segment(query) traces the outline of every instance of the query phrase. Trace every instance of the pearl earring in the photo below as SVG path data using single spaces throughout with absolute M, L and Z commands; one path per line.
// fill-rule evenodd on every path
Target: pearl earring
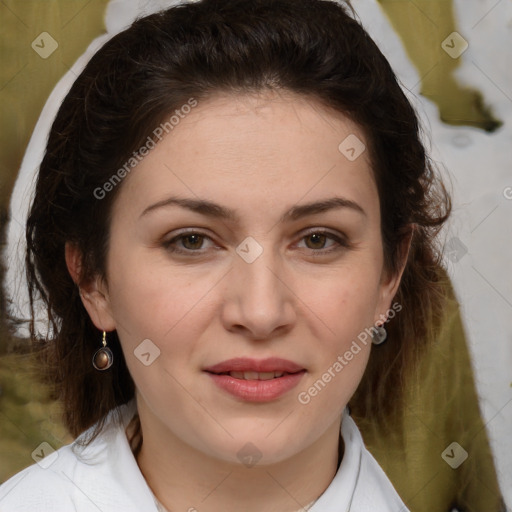
M 378 345 L 383 343 L 387 338 L 387 333 L 386 329 L 382 326 L 381 325 L 377 325 L 376 327 L 375 325 L 375 330 L 372 330 L 372 342 L 374 345 Z

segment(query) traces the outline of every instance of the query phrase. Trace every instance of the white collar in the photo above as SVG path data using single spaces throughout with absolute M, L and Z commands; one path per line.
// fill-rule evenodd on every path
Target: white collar
M 344 443 L 344 451 L 343 458 L 336 474 L 328 487 L 311 508 L 309 512 L 409 512 L 406 508 L 381 468 L 365 446 L 359 429 L 346 408 L 341 425 L 341 433 Z M 125 433 L 125 429 L 137 411 L 135 399 L 118 408 L 121 418 L 121 426 L 116 426 L 113 422 L 114 411 L 110 412 L 103 433 L 87 447 L 80 448 L 75 440 L 73 451 L 82 462 L 98 462 L 109 475 L 116 475 L 116 480 L 123 490 L 130 493 L 130 499 L 140 505 L 133 510 L 155 510 L 153 495 L 138 466 Z M 86 431 L 77 441 L 88 435 Z M 106 485 L 112 485 L 111 481 Z
M 0 502 L 3 511 L 37 510 L 41 512 L 67 512 L 71 510 L 89 511 L 158 512 L 152 493 L 139 468 L 125 432 L 126 427 L 137 411 L 135 400 L 131 401 L 109 413 L 102 431 L 87 447 L 79 444 L 91 434 L 93 427 L 84 433 L 73 443 L 62 447 L 51 455 L 47 465 L 34 464 L 12 477 L 0 487 Z M 381 468 L 365 447 L 360 433 L 354 421 L 345 410 L 340 431 L 344 441 L 344 454 L 338 471 L 328 487 L 311 508 L 309 512 L 409 512 Z M 114 420 L 119 416 L 119 424 Z

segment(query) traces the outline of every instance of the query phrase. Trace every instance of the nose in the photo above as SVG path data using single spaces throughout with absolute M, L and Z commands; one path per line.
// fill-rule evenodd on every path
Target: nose
M 285 272 L 284 265 L 277 256 L 269 249 L 264 251 L 256 260 L 250 263 L 241 257 L 236 257 L 233 268 L 229 275 L 222 315 L 222 321 L 227 331 L 240 333 L 252 340 L 265 340 L 282 335 L 292 328 L 296 320 L 295 296 L 293 290 L 293 284 L 289 273 Z

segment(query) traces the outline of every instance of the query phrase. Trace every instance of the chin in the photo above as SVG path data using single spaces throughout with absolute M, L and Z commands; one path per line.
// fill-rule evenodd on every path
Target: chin
M 253 426 L 245 429 L 238 425 L 236 430 L 227 429 L 237 433 L 228 440 L 224 439 L 217 444 L 212 445 L 213 438 L 209 437 L 203 440 L 210 445 L 207 450 L 210 455 L 227 463 L 249 467 L 258 466 L 268 466 L 281 463 L 299 453 L 307 443 L 306 437 L 302 438 L 298 436 L 298 425 L 292 430 L 277 426 L 283 418 L 279 418 L 267 427 L 263 428 L 256 433 Z

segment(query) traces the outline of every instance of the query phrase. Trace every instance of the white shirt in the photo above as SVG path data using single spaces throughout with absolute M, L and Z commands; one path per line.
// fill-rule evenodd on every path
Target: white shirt
M 102 433 L 87 447 L 78 446 L 77 441 L 87 435 L 89 431 L 82 434 L 78 440 L 51 453 L 48 445 L 40 449 L 46 456 L 33 465 L 13 476 L 0 487 L 0 512 L 157 512 L 157 507 L 152 494 L 138 466 L 124 430 L 136 412 L 136 403 L 134 399 L 119 408 L 122 415 L 122 427 L 115 424 L 110 413 Z M 364 445 L 361 435 L 354 421 L 345 409 L 341 426 L 341 433 L 344 443 L 343 459 L 330 485 L 315 503 L 309 512 L 409 512 L 380 466 Z

